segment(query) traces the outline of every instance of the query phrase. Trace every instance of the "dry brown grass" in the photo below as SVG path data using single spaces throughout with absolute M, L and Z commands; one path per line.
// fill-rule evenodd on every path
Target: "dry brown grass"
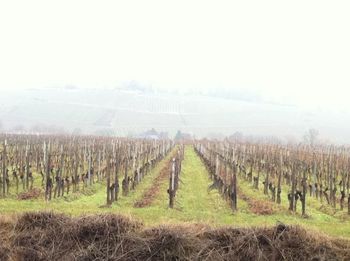
M 299 227 L 291 227 L 280 224 L 271 228 L 229 228 L 213 229 L 207 226 L 196 225 L 172 226 L 163 226 L 145 229 L 142 224 L 128 218 L 112 214 L 94 215 L 71 218 L 64 215 L 43 212 L 45 213 L 26 213 L 14 220 L 0 220 L 1 233 L 0 250 L 0 260 L 140 260 L 350 260 L 350 241 L 343 239 L 335 239 L 321 234 L 309 233 Z
M 266 200 L 257 199 L 251 198 L 246 195 L 241 191 L 239 189 L 238 195 L 240 198 L 248 203 L 249 211 L 257 215 L 270 215 L 274 214 L 274 207 L 273 203 Z
M 12 233 L 13 227 L 13 219 L 11 219 L 11 216 L 1 216 L 0 219 L 0 260 L 8 260 L 10 256 L 10 248 L 11 242 L 9 237 Z
M 40 189 L 38 188 L 34 188 L 28 191 L 25 191 L 18 194 L 17 198 L 20 200 L 36 199 L 40 197 L 43 193 L 44 192 Z
M 160 192 L 160 188 L 162 184 L 167 178 L 169 176 L 170 170 L 169 163 L 161 170 L 159 175 L 155 178 L 150 188 L 149 188 L 142 194 L 141 198 L 134 203 L 134 207 L 139 208 L 150 206 L 159 193 Z

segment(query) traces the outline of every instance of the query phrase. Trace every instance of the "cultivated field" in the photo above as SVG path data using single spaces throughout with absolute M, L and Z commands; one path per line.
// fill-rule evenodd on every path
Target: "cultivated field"
M 336 148 L 284 147 L 267 144 L 242 144 L 226 142 L 199 141 L 185 145 L 167 140 L 160 141 L 83 137 L 59 137 L 3 136 L 1 146 L 1 235 L 9 239 L 0 242 L 0 250 L 3 258 L 40 260 L 57 259 L 63 255 L 68 259 L 94 260 L 99 259 L 124 260 L 147 259 L 152 260 L 187 259 L 230 260 L 234 257 L 253 259 L 303 259 L 322 258 L 338 260 L 350 258 L 350 216 L 348 152 L 347 148 Z M 68 240 L 66 245 L 63 239 L 72 234 Z

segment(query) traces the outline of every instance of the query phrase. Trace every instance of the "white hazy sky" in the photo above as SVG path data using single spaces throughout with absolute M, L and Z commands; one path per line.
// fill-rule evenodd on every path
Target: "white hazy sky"
M 333 108 L 350 112 L 349 91 L 350 83 L 350 1 L 280 1 L 202 1 L 152 1 L 86 1 L 63 0 L 55 1 L 20 1 L 0 1 L 0 88 L 48 87 L 53 86 L 76 85 L 82 87 L 113 87 L 132 80 L 160 88 L 221 88 L 244 89 L 259 93 L 267 100 Z

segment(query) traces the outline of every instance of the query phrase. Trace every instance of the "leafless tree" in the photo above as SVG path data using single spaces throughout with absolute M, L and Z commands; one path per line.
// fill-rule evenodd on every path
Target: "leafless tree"
M 319 131 L 316 129 L 312 128 L 307 131 L 307 132 L 304 136 L 304 142 L 312 147 L 314 147 L 317 142 L 319 134 Z

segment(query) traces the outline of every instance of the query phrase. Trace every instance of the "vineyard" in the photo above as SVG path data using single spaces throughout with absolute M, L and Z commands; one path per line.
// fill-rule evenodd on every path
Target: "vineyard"
M 188 259 L 229 260 L 238 255 L 252 261 L 258 252 L 261 260 L 268 258 L 274 260 L 313 257 L 342 259 L 350 258 L 350 194 L 350 151 L 347 147 L 291 145 L 286 146 L 260 143 L 255 144 L 199 140 L 192 143 L 175 142 L 171 140 L 147 140 L 105 137 L 4 135 L 0 137 L 1 168 L 0 233 L 9 239 L 0 243 L 0 260 L 16 255 L 25 260 L 58 260 L 61 252 L 67 255 L 66 259 L 93 260 L 109 259 L 133 260 L 138 259 L 163 260 L 164 256 L 173 256 L 174 260 Z M 155 257 L 150 256 L 150 250 L 158 240 L 163 242 L 159 249 L 163 254 L 157 252 Z M 108 240 L 112 235 L 115 252 L 108 248 Z M 91 246 L 92 237 L 96 239 L 99 245 Z M 60 244 L 66 236 L 70 245 Z M 62 235 L 52 235 L 52 231 L 62 231 Z M 139 248 L 131 249 L 129 244 L 137 244 Z M 311 245 L 316 240 L 321 246 Z M 249 246 L 242 250 L 239 244 Z M 224 251 L 231 243 L 232 249 Z M 43 237 L 34 236 L 40 232 Z
M 262 191 L 265 196 L 282 208 L 287 208 L 292 213 L 296 213 L 299 208 L 301 216 L 307 218 L 307 198 L 311 198 L 309 206 L 314 207 L 322 204 L 321 211 L 328 211 L 341 216 L 350 216 L 350 175 L 348 170 L 350 166 L 349 150 L 345 148 L 326 147 L 312 148 L 305 146 L 291 147 L 283 147 L 271 145 L 237 144 L 223 143 L 196 143 L 196 151 L 209 170 L 213 184 L 210 189 L 217 188 L 225 199 L 229 201 L 233 210 L 237 211 L 237 197 L 249 201 L 248 197 L 238 189 L 242 181 L 250 185 L 257 194 Z M 250 205 L 264 206 L 264 202 L 256 202 L 256 199 L 252 199 Z M 274 209 L 267 204 L 265 209 L 267 214 L 271 214 Z

